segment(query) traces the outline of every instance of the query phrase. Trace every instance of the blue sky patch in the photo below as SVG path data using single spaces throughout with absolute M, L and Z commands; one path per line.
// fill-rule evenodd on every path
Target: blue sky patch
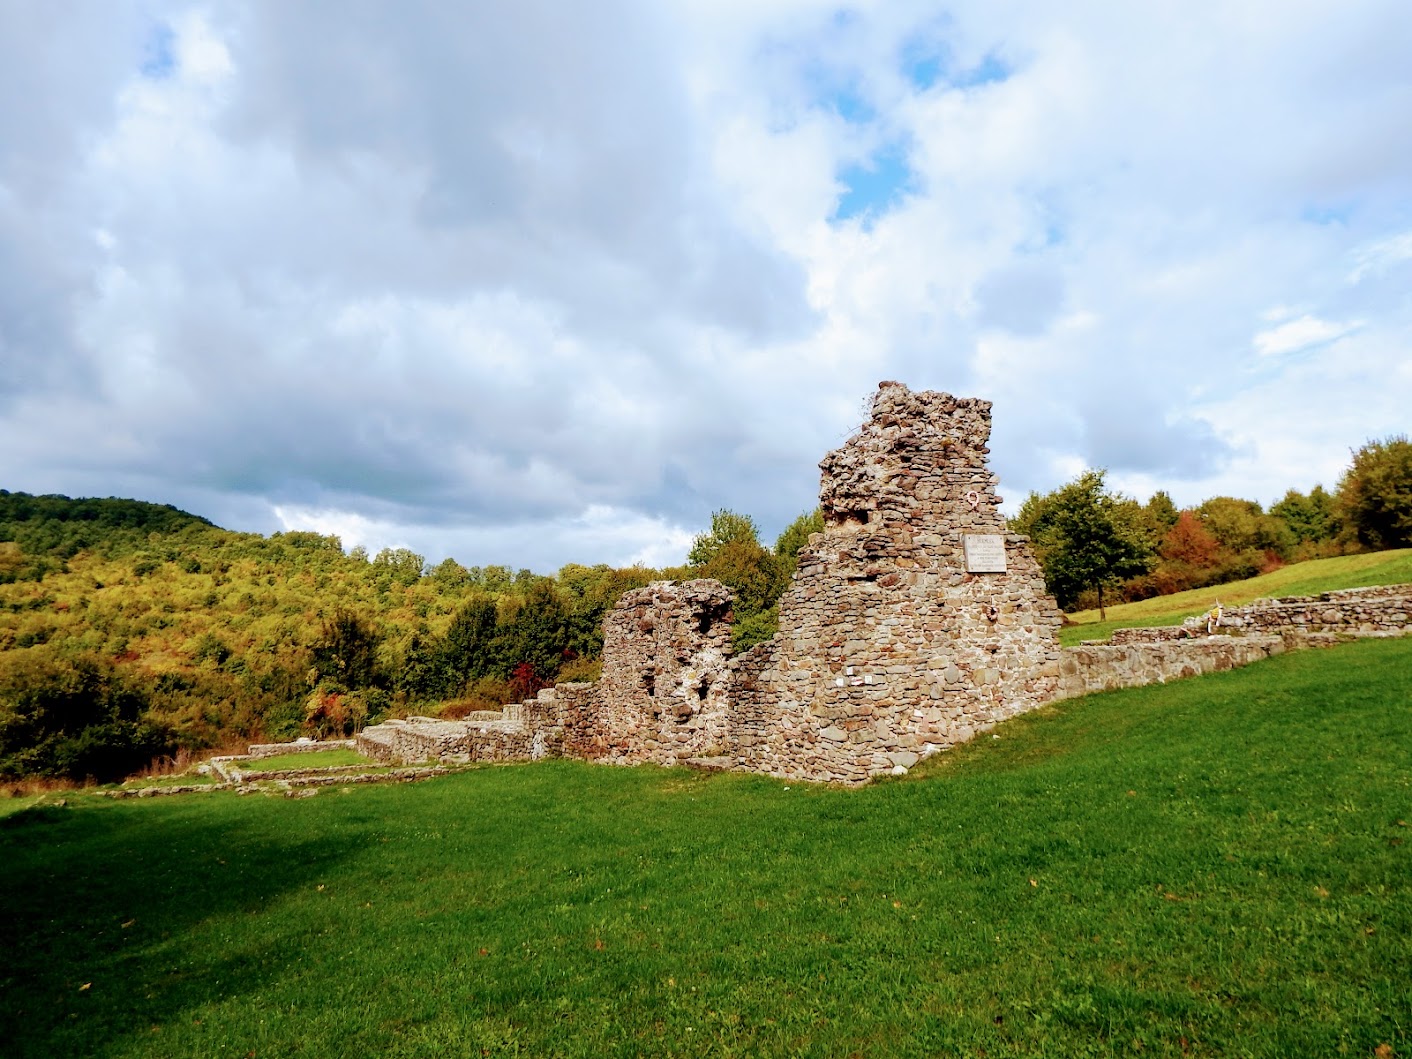
M 1334 225 L 1347 226 L 1355 211 L 1352 203 L 1330 203 L 1306 206 L 1301 212 L 1301 220 L 1307 223 L 1323 226 Z
M 903 44 L 900 57 L 900 69 L 903 76 L 919 91 L 926 91 L 943 79 L 950 64 L 950 51 L 944 44 L 928 36 L 914 36 Z
M 903 46 L 900 58 L 900 73 L 916 90 L 926 92 L 938 84 L 953 88 L 969 88 L 1002 82 L 1013 74 L 1014 68 L 994 52 L 989 52 L 974 67 L 959 69 L 954 66 L 954 57 L 945 45 L 922 39 L 914 39 Z
M 838 222 L 861 216 L 865 228 L 869 228 L 876 219 L 887 212 L 914 188 L 915 176 L 909 165 L 905 143 L 895 142 L 883 146 L 863 162 L 844 167 L 837 176 L 845 187 L 830 221 Z
M 859 93 L 853 84 L 823 96 L 821 104 L 833 110 L 849 124 L 861 125 L 871 123 L 877 116 L 877 110 Z
M 174 72 L 176 66 L 175 45 L 175 35 L 170 26 L 160 22 L 152 29 L 144 43 L 142 61 L 139 69 L 146 78 L 157 80 L 167 78 Z
M 949 81 L 954 87 L 966 88 L 998 83 L 1008 79 L 1014 69 L 993 52 L 984 56 L 980 63 L 969 69 L 960 71 Z

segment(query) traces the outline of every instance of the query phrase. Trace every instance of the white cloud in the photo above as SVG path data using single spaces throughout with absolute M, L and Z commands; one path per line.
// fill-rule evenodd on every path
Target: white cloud
M 1271 357 L 1295 352 L 1312 346 L 1325 344 L 1357 330 L 1363 324 L 1358 321 L 1340 323 L 1324 320 L 1307 314 L 1257 333 L 1253 340 L 1254 349 L 1261 357 Z
M 0 486 L 169 500 L 251 530 L 297 524 L 464 561 L 554 568 L 568 561 L 677 561 L 715 507 L 751 512 L 770 536 L 815 500 L 817 459 L 847 436 L 880 378 L 995 400 L 994 461 L 1012 500 L 1098 465 L 1134 488 L 1164 487 L 1185 501 L 1222 491 L 1265 499 L 1341 463 L 1368 431 L 1392 431 L 1412 402 L 1405 264 L 1411 258 L 1412 102 L 1405 90 L 1412 15 L 1400 0 L 1175 6 L 917 0 L 838 7 L 810 0 L 576 6 L 354 1 L 335 9 L 262 0 L 111 2 L 58 18 L 31 4 L 0 10 L 0 92 L 32 103 L 0 114 Z M 831 223 L 843 170 L 888 144 L 906 144 L 912 189 L 869 225 Z M 948 72 L 927 88 L 908 77 L 906 54 L 920 41 Z M 957 84 L 990 56 L 1004 64 L 1003 80 Z M 166 25 L 169 69 L 149 53 Z
M 1364 278 L 1375 275 L 1380 276 L 1393 267 L 1412 260 L 1412 231 L 1406 231 L 1383 238 L 1375 239 L 1353 251 L 1355 266 L 1349 274 L 1348 282 L 1355 284 L 1362 282 Z

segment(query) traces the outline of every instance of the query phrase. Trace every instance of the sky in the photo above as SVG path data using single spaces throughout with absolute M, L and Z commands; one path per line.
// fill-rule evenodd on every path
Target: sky
M 678 564 L 717 508 L 751 514 L 767 541 L 817 501 L 819 459 L 855 431 L 881 379 L 994 401 L 991 457 L 1008 510 L 1094 466 L 1139 500 L 1165 488 L 1181 506 L 1224 494 L 1273 503 L 1289 488 L 1335 487 L 1355 448 L 1412 426 L 1412 7 L 1405 0 L 893 1 L 842 6 L 797 0 L 679 0 L 567 2 L 82 0 L 64 5 L 0 0 L 0 489 L 168 502 L 238 531 L 313 529 L 353 545 L 552 572 L 565 563 Z

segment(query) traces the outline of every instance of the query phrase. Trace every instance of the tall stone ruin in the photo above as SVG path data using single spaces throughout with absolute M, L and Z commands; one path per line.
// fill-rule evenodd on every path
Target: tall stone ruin
M 856 783 L 967 739 L 1007 718 L 1051 701 L 1058 690 L 1060 614 L 1024 537 L 1007 533 L 987 461 L 991 402 L 928 391 L 915 394 L 900 383 L 886 382 L 873 398 L 870 418 L 855 436 L 821 462 L 820 502 L 826 528 L 801 552 L 796 577 L 780 603 L 779 634 L 736 660 L 731 695 L 732 747 L 738 767 L 784 776 Z

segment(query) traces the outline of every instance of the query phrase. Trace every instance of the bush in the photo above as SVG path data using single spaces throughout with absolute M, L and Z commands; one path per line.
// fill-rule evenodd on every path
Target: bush
M 0 776 L 34 775 L 75 780 L 94 779 L 102 782 L 119 780 L 175 747 L 172 730 L 146 717 L 149 703 L 143 690 L 125 680 L 110 662 L 94 654 L 64 656 L 48 646 L 13 650 L 0 654 Z

